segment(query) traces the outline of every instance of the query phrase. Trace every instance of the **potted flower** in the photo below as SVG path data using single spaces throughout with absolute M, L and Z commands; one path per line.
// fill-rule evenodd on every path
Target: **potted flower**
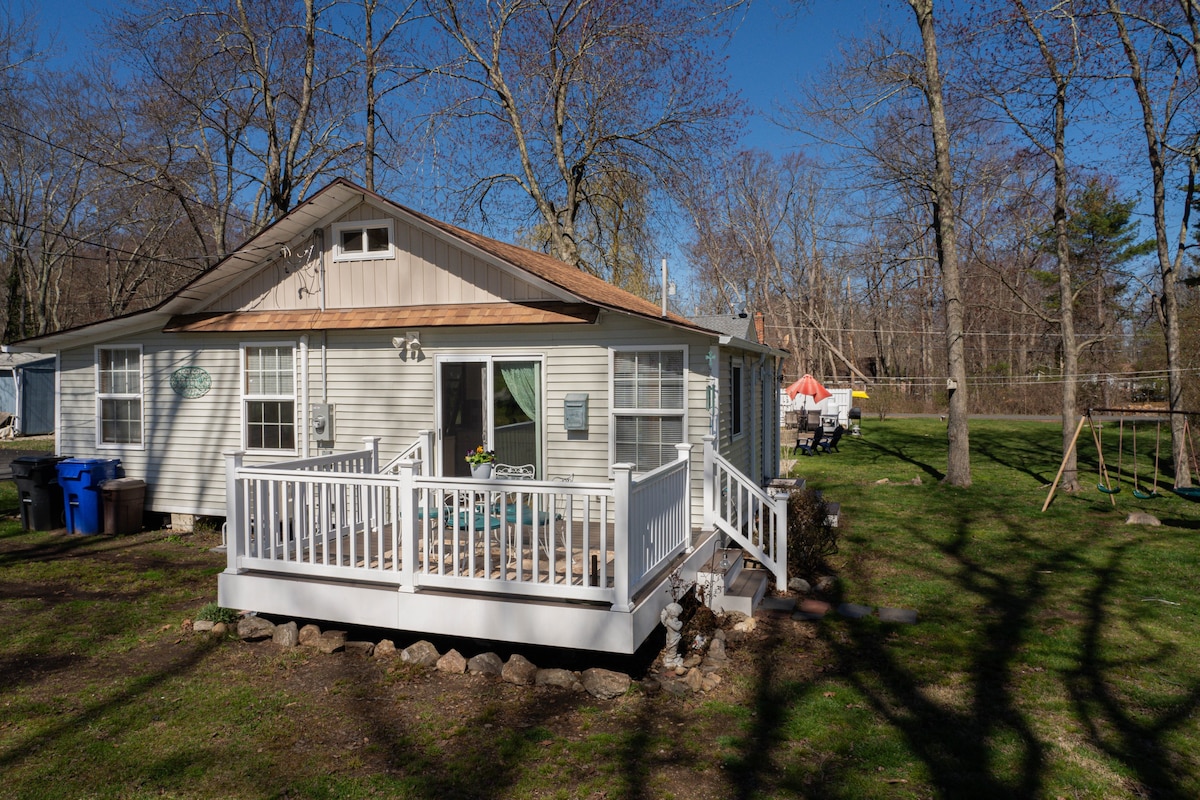
M 465 459 L 470 465 L 473 478 L 486 480 L 491 478 L 493 468 L 491 463 L 495 460 L 495 455 L 494 451 L 486 450 L 480 445 L 466 454 Z

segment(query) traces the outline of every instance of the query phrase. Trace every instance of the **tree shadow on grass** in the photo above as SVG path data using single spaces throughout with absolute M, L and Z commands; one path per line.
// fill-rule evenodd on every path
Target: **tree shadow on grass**
M 958 658 L 948 640 L 945 652 L 911 663 L 888 640 L 889 627 L 870 621 L 835 623 L 824 628 L 826 643 L 837 656 L 839 675 L 858 691 L 878 715 L 903 736 L 909 748 L 925 766 L 938 795 L 946 797 L 1035 797 L 1057 788 L 1046 785 L 1052 746 L 1030 715 L 1036 709 L 1023 707 L 1020 686 L 1045 671 L 1043 647 L 1070 661 L 1056 683 L 1073 702 L 1088 741 L 1136 777 L 1137 786 L 1123 788 L 1141 796 L 1183 798 L 1190 763 L 1171 755 L 1170 735 L 1190 724 L 1200 703 L 1200 683 L 1173 681 L 1181 690 L 1158 702 L 1167 707 L 1156 714 L 1138 702 L 1137 689 L 1120 686 L 1129 680 L 1140 686 L 1135 673 L 1167 658 L 1175 652 L 1147 629 L 1138 656 L 1125 657 L 1113 642 L 1112 609 L 1121 602 L 1116 585 L 1130 578 L 1121 568 L 1128 549 L 1145 543 L 1114 538 L 1089 542 L 1088 550 L 1107 552 L 1108 564 L 1097 571 L 1077 550 L 1079 541 L 1049 541 L 1024 534 L 1018 519 L 1009 519 L 1006 552 L 1021 553 L 1021 559 L 1004 558 L 972 541 L 968 513 L 963 513 L 953 534 L 942 539 L 915 533 L 915 538 L 941 557 L 916 554 L 891 566 L 950 586 L 978 610 L 973 630 L 968 620 L 948 619 L 941 624 L 962 626 L 969 650 L 958 690 L 949 675 L 921 671 L 921 666 L 950 670 Z M 1003 519 L 998 501 L 979 497 L 974 511 Z M 1056 580 L 1058 573 L 1066 580 L 1088 582 L 1082 594 Z M 938 625 L 937 608 L 924 610 L 921 624 Z M 1056 680 L 1053 670 L 1043 680 Z
M 903 437 L 892 433 L 889 437 L 889 441 L 896 443 L 892 446 L 887 446 L 865 437 L 857 440 L 859 446 L 878 452 L 877 459 L 887 457 L 882 460 L 894 459 L 907 463 L 919 468 L 938 481 L 944 479 L 944 473 L 931 465 L 911 455 L 909 451 L 919 451 L 928 447 L 928 443 L 921 438 L 913 437 Z M 911 440 L 906 444 L 904 440 Z
M 1112 549 L 1107 564 L 1096 571 L 1096 582 L 1087 595 L 1087 616 L 1079 662 L 1065 677 L 1078 719 L 1082 722 L 1093 745 L 1124 765 L 1137 776 L 1142 795 L 1158 798 L 1193 798 L 1195 793 L 1181 788 L 1191 776 L 1188 764 L 1173 755 L 1167 740 L 1172 733 L 1195 725 L 1195 714 L 1200 705 L 1200 682 L 1194 679 L 1184 683 L 1181 676 L 1173 675 L 1170 683 L 1183 691 L 1175 692 L 1166 707 L 1156 713 L 1150 703 L 1134 701 L 1130 694 L 1145 690 L 1130 676 L 1131 670 L 1170 669 L 1164 661 L 1173 649 L 1172 645 L 1152 643 L 1152 635 L 1137 623 L 1129 626 L 1142 635 L 1143 641 L 1154 653 L 1148 657 L 1141 651 L 1115 657 L 1111 645 L 1106 647 L 1104 641 L 1111 614 L 1109 598 L 1122 578 L 1121 563 L 1132 544 L 1126 544 Z
M 1013 693 L 1014 666 L 1033 615 L 1045 593 L 1042 573 L 1071 559 L 1068 553 L 1050 553 L 1032 561 L 1013 577 L 968 556 L 969 528 L 964 520 L 951 540 L 935 545 L 948 562 L 938 575 L 979 600 L 983 610 L 964 675 L 968 696 L 962 703 L 945 703 L 928 690 L 939 676 L 919 674 L 887 643 L 888 626 L 865 621 L 837 625 L 844 635 L 838 636 L 827 626 L 825 640 L 836 655 L 840 675 L 903 737 L 911 751 L 924 763 L 939 794 L 946 797 L 1008 798 L 1040 796 L 1046 751 Z M 1010 753 L 1011 765 L 998 764 L 1001 747 Z M 929 564 L 913 564 L 914 568 L 928 570 Z M 937 624 L 926 616 L 925 624 Z

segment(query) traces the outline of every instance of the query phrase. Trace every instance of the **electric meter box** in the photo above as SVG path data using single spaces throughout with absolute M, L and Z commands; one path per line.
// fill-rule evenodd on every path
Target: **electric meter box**
M 332 446 L 334 439 L 334 409 L 333 404 L 315 403 L 311 405 L 310 422 L 314 443 L 320 446 Z

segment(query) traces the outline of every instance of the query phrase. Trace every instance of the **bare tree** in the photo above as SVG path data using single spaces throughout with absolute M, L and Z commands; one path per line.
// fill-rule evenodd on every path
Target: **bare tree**
M 583 243 L 587 231 L 612 231 L 613 214 L 632 202 L 651 199 L 648 193 L 669 190 L 676 176 L 689 170 L 728 141 L 734 107 L 707 46 L 716 17 L 698 6 L 666 0 L 507 0 L 485 3 L 468 0 L 428 0 L 426 7 L 446 35 L 442 100 L 430 123 L 440 127 L 438 142 L 454 151 L 450 175 L 463 206 L 511 211 L 515 220 L 534 220 L 524 227 L 545 238 L 544 246 L 559 259 L 599 274 L 613 274 L 613 265 L 602 262 L 611 249 L 600 243 L 588 250 Z M 621 193 L 621 203 L 614 205 L 613 187 L 646 187 Z
M 1194 105 L 1200 82 L 1200 64 L 1194 64 L 1191 71 L 1186 70 L 1186 61 L 1200 56 L 1200 33 L 1195 0 L 1180 0 L 1175 8 L 1180 14 L 1172 15 L 1170 3 L 1152 3 L 1129 14 L 1118 0 L 1107 0 L 1107 8 L 1129 67 L 1126 74 L 1140 111 L 1146 156 L 1152 183 L 1153 219 L 1161 295 L 1156 309 L 1165 335 L 1169 409 L 1182 410 L 1183 384 L 1178 277 L 1182 268 L 1200 149 L 1200 127 L 1187 113 Z M 1167 224 L 1167 184 L 1173 160 L 1182 160 L 1186 184 L 1180 230 L 1173 243 Z M 1172 450 L 1176 489 L 1192 486 L 1183 415 L 1174 413 L 1171 420 Z M 1185 126 L 1181 135 L 1177 129 L 1177 122 Z M 1141 42 L 1147 51 L 1138 49 Z
M 257 229 L 282 215 L 321 178 L 340 172 L 360 146 L 342 138 L 348 127 L 352 59 L 341 48 L 340 41 L 318 24 L 325 7 L 303 0 L 298 15 L 290 4 L 250 4 L 243 0 L 223 0 L 216 4 L 190 0 L 181 7 L 165 9 L 156 3 L 143 3 L 120 16 L 113 24 L 114 38 L 141 76 L 140 95 L 156 104 L 145 106 L 147 118 L 171 132 L 156 163 L 164 165 L 163 185 L 175 185 L 185 198 L 209 196 L 208 205 L 228 210 L 248 190 L 254 195 L 251 227 Z M 168 160 L 188 155 L 192 156 L 183 166 Z
M 383 157 L 379 137 L 381 131 L 394 142 L 394 136 L 384 121 L 386 102 L 398 91 L 435 68 L 417 66 L 412 42 L 403 36 L 409 25 L 421 17 L 416 12 L 417 0 L 401 0 L 395 3 L 384 0 L 357 0 L 349 5 L 360 12 L 362 16 L 349 18 L 345 27 L 350 33 L 336 34 L 359 53 L 362 83 L 363 143 L 362 169 L 365 188 L 376 192 L 376 167 Z
M 1025 0 L 1012 0 L 1007 8 L 990 12 L 985 19 L 968 21 L 969 28 L 984 33 L 975 35 L 977 46 L 969 48 L 979 69 L 975 72 L 985 97 L 1001 109 L 1005 116 L 1052 165 L 1054 190 L 1052 209 L 1054 250 L 1058 285 L 1057 321 L 1062 344 L 1062 391 L 1060 404 L 1064 461 L 1062 484 L 1064 491 L 1078 491 L 1077 461 L 1073 443 L 1079 413 L 1077 397 L 1080 351 L 1096 340 L 1077 341 L 1074 312 L 1077 289 L 1073 278 L 1067 225 L 1070 175 L 1067 156 L 1067 134 L 1072 110 L 1079 106 L 1083 92 L 1078 86 L 1092 50 L 1087 40 L 1088 18 L 1069 0 L 1046 9 L 1029 7 Z M 1034 313 L 1048 311 L 1038 299 L 1027 298 L 1014 288 Z
M 927 105 L 931 124 L 935 167 L 932 189 L 932 213 L 937 236 L 937 259 L 941 273 L 941 287 L 945 311 L 949 403 L 947 432 L 949 448 L 945 481 L 951 485 L 965 487 L 971 484 L 966 369 L 964 341 L 964 314 L 956 227 L 955 198 L 950 142 L 934 24 L 933 0 L 909 0 L 921 33 L 925 79 L 921 89 Z

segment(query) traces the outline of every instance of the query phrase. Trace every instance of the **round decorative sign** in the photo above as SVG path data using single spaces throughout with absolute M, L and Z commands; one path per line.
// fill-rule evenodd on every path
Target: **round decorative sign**
M 178 369 L 171 375 L 170 384 L 175 393 L 185 398 L 197 398 L 206 394 L 211 387 L 211 377 L 207 371 L 198 367 L 183 367 Z

